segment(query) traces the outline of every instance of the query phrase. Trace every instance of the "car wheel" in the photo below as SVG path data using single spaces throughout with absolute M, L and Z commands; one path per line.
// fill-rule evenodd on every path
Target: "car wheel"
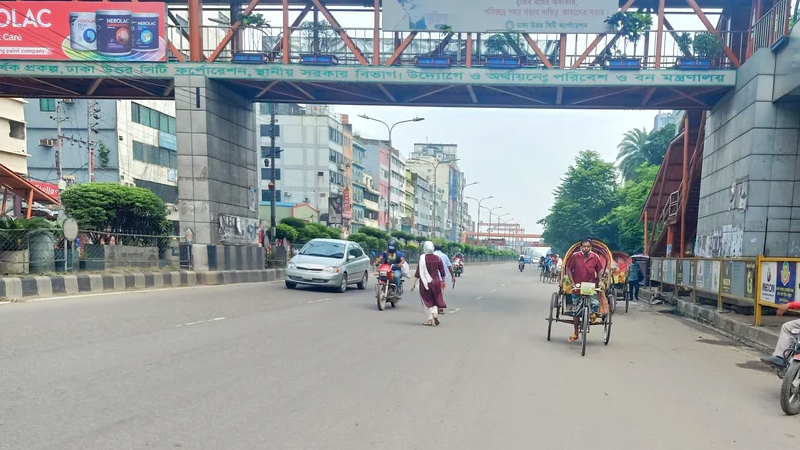
M 286 281 L 285 284 L 288 289 L 295 289 L 297 286 L 297 284 L 292 282 Z
M 368 282 L 368 273 L 365 271 L 361 281 L 357 284 L 357 289 L 362 290 L 366 289 Z
M 338 292 L 342 293 L 346 292 L 348 284 L 348 278 L 346 273 L 345 272 L 342 276 L 340 285 L 338 289 Z

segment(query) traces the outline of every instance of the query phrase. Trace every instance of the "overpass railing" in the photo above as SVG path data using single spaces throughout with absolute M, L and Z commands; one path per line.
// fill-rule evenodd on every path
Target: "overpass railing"
M 789 0 L 780 0 L 754 24 L 752 33 L 753 44 L 752 53 L 762 48 L 770 48 L 777 42 L 783 38 L 788 37 L 790 29 L 790 21 L 792 15 L 791 8 L 791 4 Z
M 717 310 L 722 310 L 726 305 L 738 310 L 753 308 L 755 325 L 761 326 L 763 307 L 776 308 L 782 304 L 800 299 L 800 258 L 776 258 L 759 256 L 752 258 L 651 258 L 650 273 L 650 283 L 658 283 L 660 289 L 688 293 L 695 302 L 716 302 Z
M 664 31 L 659 47 L 656 30 L 652 30 L 633 43 L 612 34 L 605 35 L 592 47 L 597 35 L 574 35 L 519 33 L 471 33 L 417 32 L 412 40 L 405 32 L 380 32 L 377 49 L 379 64 L 384 65 L 392 59 L 393 64 L 414 65 L 417 58 L 427 56 L 448 57 L 453 67 L 483 66 L 488 56 L 519 57 L 523 67 L 545 67 L 548 63 L 554 67 L 575 68 L 602 68 L 605 61 L 611 58 L 623 56 L 638 59 L 642 68 L 671 68 L 684 58 L 694 58 L 695 54 L 691 44 L 697 36 L 709 33 L 697 30 L 679 31 Z M 360 61 L 349 45 L 332 27 L 319 27 L 315 30 L 307 27 L 292 28 L 289 40 L 289 62 L 296 63 L 302 54 L 322 54 L 335 56 L 340 65 L 360 65 Z M 282 36 L 281 27 L 269 28 L 241 28 L 234 39 L 219 54 L 217 61 L 231 61 L 234 47 L 236 52 L 260 54 L 273 61 L 283 61 Z M 348 28 L 343 30 L 358 53 L 371 64 L 375 65 L 375 37 L 373 28 Z M 737 57 L 746 53 L 749 37 L 748 31 L 720 31 L 720 38 Z M 213 53 L 229 29 L 227 26 L 206 26 L 202 29 L 204 53 L 206 57 Z M 189 54 L 189 43 L 184 34 L 186 28 L 167 26 L 167 38 L 180 53 Z M 734 66 L 721 48 L 713 60 L 713 66 L 721 68 L 730 68 Z M 549 62 L 544 63 L 540 55 Z

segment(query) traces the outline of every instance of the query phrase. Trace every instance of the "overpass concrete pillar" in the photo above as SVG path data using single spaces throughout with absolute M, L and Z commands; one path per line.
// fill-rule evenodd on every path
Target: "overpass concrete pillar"
M 201 76 L 176 76 L 175 81 L 175 93 L 178 153 L 178 183 L 181 232 L 185 234 L 189 228 L 193 231 L 195 269 L 200 270 L 262 269 L 264 265 L 263 248 L 258 245 L 258 205 L 257 146 L 256 121 L 251 102 L 214 80 Z
M 708 112 L 706 124 L 697 238 L 695 252 L 698 256 L 754 256 L 761 254 L 772 256 L 800 256 L 800 162 L 800 104 L 772 103 L 775 80 L 775 57 L 768 48 L 757 51 L 738 71 L 736 89 Z

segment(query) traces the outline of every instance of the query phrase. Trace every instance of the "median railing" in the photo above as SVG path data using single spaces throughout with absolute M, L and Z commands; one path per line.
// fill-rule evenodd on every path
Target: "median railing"
M 755 325 L 761 326 L 763 307 L 776 308 L 782 304 L 794 301 L 800 301 L 800 258 L 771 258 L 759 256 L 752 258 L 651 258 L 650 275 L 650 284 L 656 283 L 661 290 L 672 290 L 679 296 L 683 294 L 691 297 L 692 301 L 706 303 L 715 301 L 718 310 L 723 310 L 725 306 L 738 311 L 753 309 Z

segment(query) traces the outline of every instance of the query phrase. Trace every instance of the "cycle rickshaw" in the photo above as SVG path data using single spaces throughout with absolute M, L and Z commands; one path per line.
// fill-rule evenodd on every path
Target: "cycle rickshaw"
M 582 283 L 573 291 L 566 274 L 566 269 L 571 257 L 580 257 L 580 242 L 573 245 L 565 254 L 560 274 L 558 291 L 552 294 L 548 322 L 547 341 L 551 340 L 551 333 L 553 322 L 559 322 L 573 325 L 573 317 L 579 317 L 579 337 L 581 341 L 581 355 L 584 356 L 586 351 L 587 336 L 592 326 L 603 326 L 603 341 L 606 346 L 610 342 L 612 318 L 615 307 L 615 298 L 611 295 L 612 284 L 611 263 L 613 259 L 612 252 L 601 240 L 592 240 L 592 249 L 600 258 L 603 268 L 598 286 L 591 283 Z M 598 317 L 594 323 L 591 319 L 591 297 L 596 294 L 600 305 Z M 573 293 L 578 295 L 577 301 L 573 302 Z
M 612 257 L 616 266 L 612 271 L 612 295 L 615 300 L 625 300 L 625 312 L 627 313 L 629 309 L 629 289 L 627 280 L 632 266 L 632 259 L 627 253 L 619 251 L 612 251 Z

